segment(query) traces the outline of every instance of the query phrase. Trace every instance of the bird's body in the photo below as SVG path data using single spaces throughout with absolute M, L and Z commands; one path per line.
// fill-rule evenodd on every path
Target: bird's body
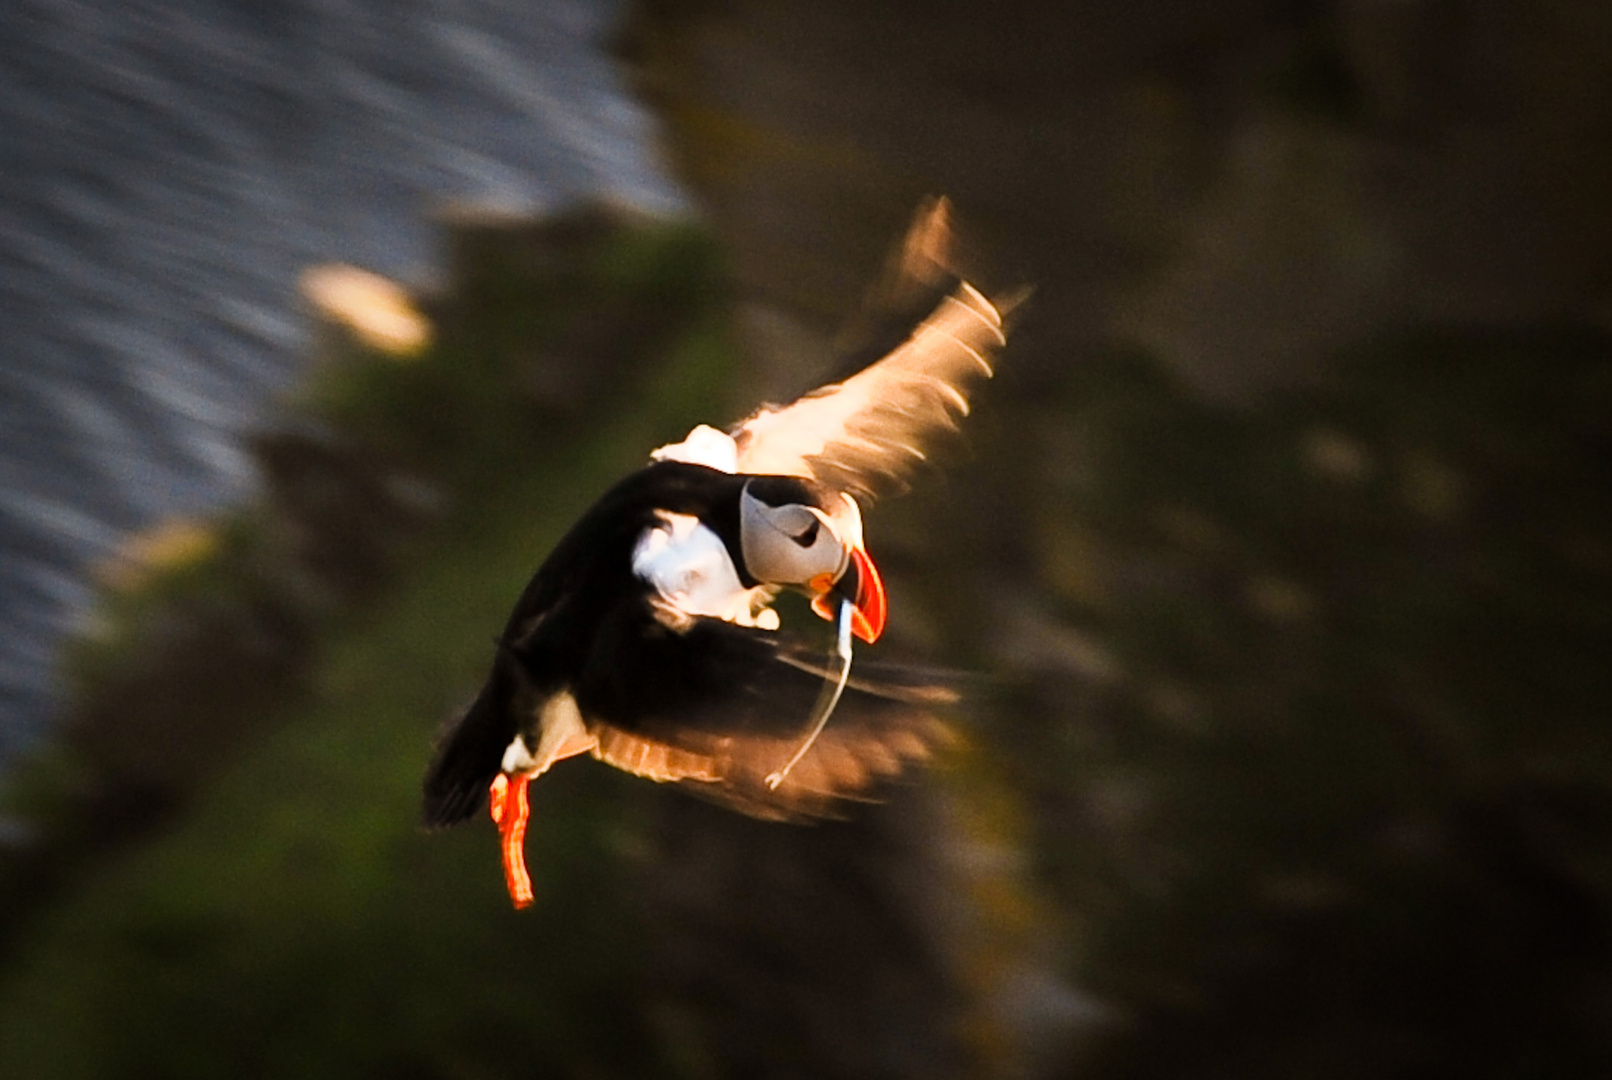
M 518 904 L 529 898 L 519 854 L 526 782 L 566 756 L 583 753 L 637 775 L 680 784 L 756 817 L 820 816 L 924 756 L 942 730 L 935 710 L 955 697 L 944 680 L 919 670 L 860 663 L 848 679 L 850 634 L 872 642 L 884 627 L 883 587 L 863 544 L 860 502 L 900 484 L 925 454 L 921 445 L 967 411 L 966 390 L 991 372 L 988 354 L 1004 340 L 997 308 L 943 266 L 946 204 L 938 202 L 920 218 L 908 240 L 902 271 L 942 281 L 938 302 L 898 348 L 860 372 L 782 408 L 765 408 L 726 434 L 703 425 L 603 494 L 555 547 L 521 595 L 497 645 L 490 675 L 473 704 L 445 734 L 425 780 L 425 823 L 449 825 L 476 812 L 490 793 L 504 833 L 506 871 Z M 771 601 L 786 586 L 808 592 L 819 615 L 842 621 L 840 670 L 823 651 L 783 632 Z M 845 684 L 825 705 L 825 682 Z

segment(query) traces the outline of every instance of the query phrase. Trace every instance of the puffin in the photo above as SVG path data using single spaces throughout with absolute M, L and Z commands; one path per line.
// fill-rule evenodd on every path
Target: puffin
M 517 909 L 534 900 L 523 852 L 529 809 L 527 785 L 558 762 L 582 754 L 640 777 L 679 787 L 753 817 L 786 822 L 831 817 L 932 753 L 948 732 L 940 713 L 958 699 L 954 679 L 936 670 L 875 660 L 852 663 L 853 642 L 876 643 L 886 626 L 888 596 L 865 539 L 863 513 L 879 497 L 904 492 L 938 440 L 954 433 L 1005 343 L 1004 310 L 953 269 L 949 201 L 939 197 L 922 206 L 869 302 L 897 319 L 840 365 L 851 373 L 784 405 L 767 404 L 726 430 L 702 424 L 606 491 L 544 558 L 496 639 L 487 677 L 471 704 L 440 734 L 423 783 L 423 824 L 432 829 L 454 825 L 487 809 L 498 827 L 507 889 Z M 815 636 L 784 629 L 776 601 L 783 591 L 799 592 L 833 629 Z

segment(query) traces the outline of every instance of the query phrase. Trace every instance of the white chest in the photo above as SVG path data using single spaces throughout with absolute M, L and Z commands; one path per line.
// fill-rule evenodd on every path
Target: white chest
M 644 533 L 632 556 L 632 571 L 654 589 L 663 603 L 680 615 L 713 617 L 741 625 L 777 629 L 778 614 L 765 606 L 774 594 L 766 587 L 744 588 L 725 545 L 715 533 L 693 516 L 661 511 L 659 524 Z

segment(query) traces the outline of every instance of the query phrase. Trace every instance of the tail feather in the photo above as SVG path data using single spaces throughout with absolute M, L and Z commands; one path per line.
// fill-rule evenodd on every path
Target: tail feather
M 471 705 L 445 726 L 424 779 L 422 822 L 428 829 L 452 826 L 480 812 L 486 804 L 488 786 L 499 772 L 504 752 L 515 735 L 511 697 L 513 686 L 503 664 L 498 664 Z

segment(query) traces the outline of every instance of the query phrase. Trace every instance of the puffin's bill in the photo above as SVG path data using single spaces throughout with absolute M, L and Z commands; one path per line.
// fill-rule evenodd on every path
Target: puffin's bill
M 877 568 L 865 550 L 854 546 L 850 552 L 851 564 L 837 582 L 829 581 L 826 575 L 811 583 L 816 593 L 812 602 L 812 609 L 825 620 L 834 621 L 839 613 L 837 600 L 851 604 L 851 625 L 853 634 L 870 644 L 876 641 L 885 628 L 887 613 L 885 591 Z
M 877 640 L 884 630 L 887 617 L 886 597 L 882 579 L 870 556 L 862 548 L 853 548 L 852 557 L 858 580 L 853 611 L 853 630 L 858 637 L 871 644 Z

